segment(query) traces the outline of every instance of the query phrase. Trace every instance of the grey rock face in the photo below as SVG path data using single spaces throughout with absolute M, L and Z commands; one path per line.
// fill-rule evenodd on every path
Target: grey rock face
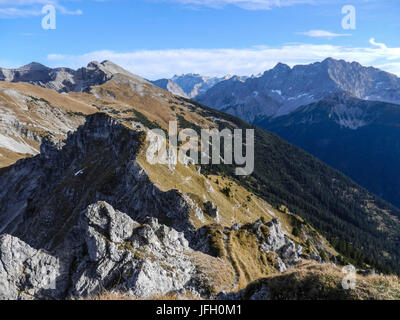
M 322 263 L 322 259 L 320 255 L 313 251 L 310 256 L 311 259 L 317 261 L 318 263 Z
M 253 293 L 249 299 L 250 300 L 270 300 L 270 293 L 266 285 L 264 284 L 262 284 L 260 289 Z
M 240 230 L 241 226 L 241 224 L 239 223 L 235 223 L 232 227 L 232 229 L 236 231 Z
M 101 288 L 108 288 L 117 291 L 123 291 L 134 296 L 143 297 L 150 297 L 156 295 L 183 290 L 195 274 L 195 268 L 184 253 L 190 250 L 188 243 L 183 234 L 161 224 L 154 218 L 149 218 L 146 224 L 140 225 L 125 214 L 113 209 L 108 203 L 100 202 L 90 206 L 82 216 L 77 232 L 81 232 L 84 236 L 84 245 L 88 249 L 89 257 L 82 256 L 82 261 L 79 266 L 77 272 L 73 277 L 73 285 L 70 294 L 74 296 L 84 296 L 98 293 Z
M 205 212 L 213 218 L 219 223 L 220 219 L 219 214 L 219 210 L 218 206 L 215 206 L 213 202 L 209 201 L 208 201 L 204 203 L 205 211 Z
M 170 92 L 176 95 L 178 95 L 183 97 L 188 98 L 188 96 L 178 84 L 173 81 L 169 79 L 158 79 L 160 80 L 152 81 L 150 82 L 160 88 Z
M 19 299 L 25 300 L 34 298 L 39 299 L 54 299 L 59 297 L 59 290 L 66 290 L 66 282 L 63 276 L 64 271 L 59 259 L 41 250 L 34 249 L 17 238 L 7 235 L 2 235 L 0 238 L 0 300 L 10 299 L 14 300 Z
M 293 241 L 288 238 L 282 229 L 280 222 L 276 219 L 275 219 L 265 224 L 269 227 L 269 234 L 265 239 L 264 237 L 261 245 L 261 249 L 265 252 L 274 252 L 279 254 L 278 264 L 278 268 L 281 273 L 286 270 L 288 266 L 291 266 L 295 264 L 300 261 L 301 257 L 302 249 L 302 245 L 296 245 Z M 260 227 L 262 224 L 261 220 L 255 223 L 254 227 L 259 238 L 262 238 Z
M 250 78 L 243 82 L 232 79 L 218 83 L 205 93 L 198 96 L 196 100 L 208 106 L 223 110 L 240 117 L 245 120 L 252 122 L 261 117 L 274 117 L 287 114 L 301 106 L 318 101 L 331 94 L 342 92 L 346 92 L 357 98 L 368 100 L 372 100 L 395 103 L 400 103 L 400 79 L 394 75 L 371 67 L 364 67 L 355 62 L 349 63 L 342 60 L 336 60 L 329 58 L 322 62 L 306 65 L 299 65 L 292 68 L 280 63 L 274 68 L 266 72 L 260 77 Z
M 40 99 L 32 95 L 32 91 L 24 91 L 13 86 L 9 87 L 5 85 L 0 87 L 1 102 L 0 113 L 0 148 L 9 150 L 13 154 L 18 153 L 35 155 L 39 153 L 38 146 L 41 142 L 44 132 L 56 136 L 66 135 L 68 131 L 75 130 L 83 121 L 83 117 L 75 117 L 71 116 L 56 105 L 51 103 L 45 99 Z
M 176 75 L 170 79 L 161 79 L 154 81 L 150 81 L 155 85 L 174 94 L 187 98 L 195 98 L 200 95 L 206 92 L 211 88 L 222 81 L 229 79 L 234 77 L 229 76 L 218 78 L 220 77 L 208 77 L 202 76 L 198 74 L 186 74 L 182 75 Z M 243 78 L 235 77 L 239 79 Z
M 74 133 L 69 135 L 63 147 L 53 143 L 45 143 L 42 148 L 43 153 L 33 158 L 23 160 L 10 167 L 8 171 L 0 176 L 0 232 L 12 234 L 35 248 L 51 249 L 57 247 L 72 225 L 78 218 L 81 211 L 86 209 L 89 205 L 98 201 L 107 201 L 115 208 L 126 213 L 136 221 L 143 222 L 147 216 L 157 217 L 179 231 L 183 231 L 189 236 L 193 229 L 190 219 L 191 206 L 177 190 L 163 192 L 150 182 L 146 173 L 135 160 L 141 132 L 129 130 L 119 122 L 104 114 L 97 114 L 88 117 L 86 123 Z
M 81 215 L 76 225 L 67 236 L 65 242 L 51 254 L 35 249 L 18 239 L 9 235 L 0 236 L 0 299 L 58 299 L 66 297 L 82 297 L 99 294 L 103 290 L 122 291 L 137 297 L 147 297 L 185 290 L 196 291 L 190 284 L 198 282 L 196 268 L 185 253 L 192 251 L 183 234 L 161 224 L 154 218 L 149 218 L 146 224 L 140 224 L 134 221 L 127 215 L 115 209 L 105 202 L 99 202 L 88 207 Z

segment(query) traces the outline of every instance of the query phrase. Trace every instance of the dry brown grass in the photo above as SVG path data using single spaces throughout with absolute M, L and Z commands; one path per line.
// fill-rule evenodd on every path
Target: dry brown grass
M 220 216 L 220 225 L 230 227 L 235 223 L 239 222 L 242 224 L 253 222 L 264 216 L 267 222 L 279 215 L 274 208 L 260 199 L 253 195 L 247 190 L 230 179 L 219 176 L 213 175 L 206 177 L 203 175 L 197 175 L 195 167 L 191 166 L 187 168 L 179 162 L 174 172 L 170 171 L 167 165 L 152 165 L 148 163 L 144 154 L 138 156 L 138 162 L 146 171 L 151 181 L 155 183 L 162 191 L 166 191 L 175 189 L 187 194 L 201 207 L 203 202 L 207 201 L 211 201 L 219 208 Z M 201 227 L 206 225 L 215 223 L 215 220 L 207 215 L 205 215 L 205 222 L 199 220 L 193 215 L 191 217 L 196 227 Z M 232 191 L 232 196 L 228 197 L 221 192 L 222 189 L 229 186 Z M 209 192 L 206 186 L 208 183 L 214 191 Z M 251 201 L 246 200 L 250 197 Z
M 270 299 L 275 300 L 291 300 L 295 299 L 302 300 L 400 300 L 400 279 L 396 276 L 389 276 L 375 275 L 365 276 L 357 275 L 356 280 L 356 288 L 352 290 L 343 290 L 341 283 L 344 275 L 341 271 L 340 267 L 329 264 L 320 264 L 310 261 L 303 261 L 298 265 L 290 269 L 282 274 L 274 273 L 253 282 L 241 292 L 241 296 L 244 300 L 250 298 L 262 285 L 266 285 L 270 294 Z M 234 274 L 229 263 L 225 259 L 217 258 L 213 258 L 197 252 L 191 254 L 191 258 L 196 264 L 201 265 L 201 271 L 207 277 L 213 281 L 215 293 L 222 291 L 234 292 L 228 289 L 234 281 Z M 105 292 L 95 296 L 79 299 L 80 300 L 166 300 L 202 300 L 198 297 L 189 292 L 181 294 L 174 294 L 158 295 L 147 298 L 132 297 L 122 292 Z M 242 270 L 242 273 L 251 272 Z
M 32 156 L 30 155 L 22 154 L 10 151 L 10 150 L 3 148 L 0 147 L 0 168 L 6 167 L 16 162 L 21 159 L 28 157 Z
M 297 266 L 280 275 L 272 275 L 257 281 L 249 285 L 244 293 L 244 298 L 249 298 L 254 291 L 262 284 L 266 285 L 271 294 L 271 299 L 282 300 L 290 299 L 313 300 L 400 300 L 400 279 L 396 276 L 373 275 L 367 276 L 356 275 L 356 288 L 348 290 L 343 289 L 341 282 L 344 276 L 342 268 L 331 264 L 320 264 L 310 261 L 304 261 Z
M 160 300 L 164 301 L 185 300 L 202 300 L 197 296 L 192 294 L 192 293 L 188 291 L 182 294 L 174 294 L 172 293 L 164 295 L 157 295 L 147 298 L 141 298 L 127 295 L 126 293 L 120 292 L 105 292 L 98 295 L 77 299 L 80 300 L 103 301 L 123 301 L 130 300 L 134 301 L 141 300 L 143 301 L 148 300 Z
M 120 81 L 110 81 L 100 86 L 95 86 L 92 88 L 96 91 L 98 98 L 90 94 L 84 93 L 70 93 L 69 96 L 77 100 L 83 101 L 89 104 L 103 107 L 112 108 L 122 113 L 133 108 L 143 114 L 151 121 L 156 121 L 163 129 L 168 129 L 169 121 L 176 120 L 176 113 L 184 116 L 188 121 L 203 125 L 204 127 L 211 126 L 212 123 L 198 114 L 190 111 L 188 105 L 180 101 L 172 94 L 148 83 L 139 84 L 139 87 L 133 90 L 131 86 L 128 82 Z M 123 79 L 124 75 L 119 78 Z
M 248 285 L 251 282 L 275 272 L 273 256 L 264 252 L 259 248 L 259 244 L 255 235 L 251 232 L 245 229 L 241 229 L 238 231 L 231 231 L 227 246 L 232 263 L 239 277 L 237 287 L 237 289 L 242 289 Z
M 45 99 L 54 105 L 65 111 L 81 112 L 85 114 L 91 114 L 97 112 L 97 109 L 89 105 L 83 101 L 76 99 L 69 95 L 61 94 L 54 90 L 44 88 L 26 83 L 19 82 L 17 83 L 4 82 L 0 82 L 0 87 L 13 89 L 18 91 L 25 95 L 32 96 Z M 9 97 L 4 95 L 0 94 L 0 99 L 9 100 Z
M 235 274 L 234 270 L 232 266 L 227 259 L 218 257 L 218 258 L 210 256 L 200 252 L 191 252 L 189 255 L 192 261 L 197 267 L 199 272 L 203 275 L 202 279 L 207 287 L 211 293 L 216 294 L 222 291 L 232 291 L 232 285 L 235 281 Z

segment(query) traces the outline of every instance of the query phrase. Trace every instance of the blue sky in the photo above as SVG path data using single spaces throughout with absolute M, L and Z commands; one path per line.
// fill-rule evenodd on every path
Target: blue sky
M 147 78 L 153 79 L 191 72 L 212 76 L 230 74 L 248 75 L 260 73 L 280 62 L 292 65 L 319 61 L 329 56 L 374 66 L 400 75 L 400 1 L 394 0 L 249 0 L 133 0 L 0 0 L 0 40 L 2 44 L 0 55 L 0 67 L 16 67 L 35 61 L 51 66 L 64 66 L 78 68 L 93 60 L 111 60 L 133 72 Z M 42 6 L 52 4 L 56 10 L 56 30 L 46 30 L 42 29 Z M 356 30 L 346 30 L 342 29 L 342 8 L 346 5 L 352 5 L 356 10 Z

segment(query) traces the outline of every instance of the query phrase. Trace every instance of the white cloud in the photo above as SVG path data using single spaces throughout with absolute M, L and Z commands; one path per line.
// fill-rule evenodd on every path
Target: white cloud
M 383 49 L 372 47 L 349 47 L 329 45 L 301 44 L 289 44 L 278 47 L 268 47 L 262 46 L 243 49 L 177 49 L 155 50 L 145 50 L 121 53 L 107 50 L 88 53 L 80 55 L 72 55 L 52 54 L 48 56 L 49 63 L 53 66 L 67 66 L 73 68 L 81 67 L 91 61 L 111 60 L 132 72 L 149 79 L 168 78 L 174 75 L 193 72 L 211 76 L 221 76 L 229 74 L 246 75 L 257 74 L 271 68 L 279 62 L 285 63 L 291 66 L 298 64 L 305 64 L 323 60 L 328 57 L 350 61 L 357 61 L 364 65 L 380 67 L 387 71 L 400 75 L 399 64 L 394 58 L 400 60 L 400 48 L 389 48 Z
M 378 68 L 395 74 L 399 76 L 400 76 L 400 62 L 397 62 L 393 63 L 389 63 L 375 66 Z
M 374 38 L 371 38 L 369 42 L 373 45 L 378 47 L 380 49 L 376 49 L 377 53 L 378 51 L 380 55 L 385 57 L 388 60 L 396 60 L 400 59 L 400 48 L 390 48 L 385 45 L 387 44 L 376 42 Z
M 163 0 L 167 2 L 171 2 L 180 3 L 185 5 L 204 6 L 214 8 L 219 8 L 223 7 L 227 5 L 234 5 L 247 10 L 269 10 L 275 7 L 283 7 L 290 6 L 298 4 L 314 4 L 317 2 L 314 0 Z
M 311 37 L 327 38 L 331 38 L 347 36 L 351 36 L 351 34 L 343 34 L 333 33 L 329 31 L 321 30 L 309 30 L 311 31 L 304 32 L 300 32 L 297 34 L 299 34 Z
M 54 5 L 57 10 L 62 14 L 69 15 L 80 15 L 84 13 L 80 10 L 70 10 L 60 3 L 63 1 L 55 0 L 0 0 L 0 18 L 22 18 L 34 16 L 38 16 L 42 15 L 41 9 L 45 5 L 49 4 Z
M 0 6 L 0 18 L 18 18 L 32 16 L 37 16 L 41 15 L 41 10 L 31 9 L 8 8 L 1 8 Z
M 381 43 L 377 43 L 374 38 L 371 38 L 369 42 L 373 45 L 376 46 L 377 46 L 383 50 L 386 50 L 387 48 L 387 46 L 385 44 Z

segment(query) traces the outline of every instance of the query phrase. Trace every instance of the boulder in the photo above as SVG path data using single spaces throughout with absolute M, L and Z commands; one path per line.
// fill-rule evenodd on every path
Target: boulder
M 121 291 L 134 296 L 146 298 L 158 295 L 188 290 L 195 293 L 197 288 L 191 284 L 200 283 L 196 267 L 189 258 L 190 248 L 184 234 L 162 224 L 154 217 L 147 218 L 144 223 L 140 224 L 133 220 L 126 214 L 114 209 L 110 204 L 101 201 L 90 206 L 82 212 L 77 223 L 68 234 L 63 244 L 51 253 L 33 248 L 16 237 L 5 235 L 0 236 L 0 299 L 59 299 L 92 296 L 107 290 Z
M 213 218 L 219 223 L 220 219 L 219 214 L 219 210 L 218 206 L 215 206 L 213 202 L 209 201 L 208 201 L 204 203 L 205 211 L 207 214 Z

